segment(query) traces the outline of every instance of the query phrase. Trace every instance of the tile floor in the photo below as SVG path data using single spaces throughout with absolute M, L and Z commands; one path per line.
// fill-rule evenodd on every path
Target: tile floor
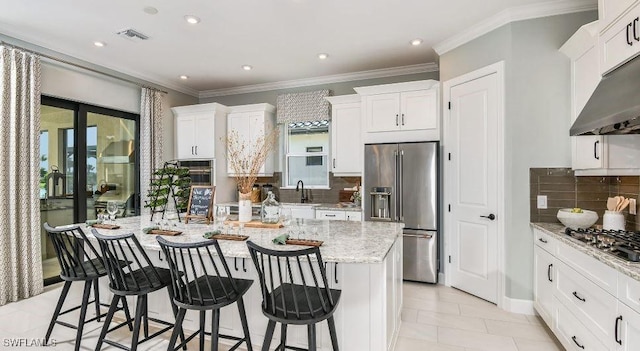
M 402 313 L 402 324 L 395 351 L 555 351 L 563 349 L 548 329 L 543 324 L 538 317 L 515 314 L 499 310 L 496 306 L 458 290 L 446 287 L 404 282 L 404 307 Z M 6 340 L 20 338 L 43 338 L 61 289 L 61 285 L 55 285 L 39 296 L 0 307 L 0 350 L 71 350 L 75 337 L 75 331 L 57 325 L 52 336 L 57 342 L 56 347 L 10 347 L 5 344 Z M 81 350 L 93 350 L 102 324 L 94 322 L 86 325 Z M 166 350 L 170 331 L 160 337 L 142 345 L 138 350 Z M 123 328 L 121 333 L 115 335 L 116 339 L 127 344 L 130 336 L 127 329 Z M 76 325 L 77 314 L 70 313 L 64 319 Z M 197 339 L 189 345 L 191 350 L 197 350 Z M 104 350 L 117 350 L 116 348 L 103 346 Z M 221 351 L 227 350 L 227 346 L 222 346 Z M 349 351 L 367 351 L 365 350 L 345 350 Z

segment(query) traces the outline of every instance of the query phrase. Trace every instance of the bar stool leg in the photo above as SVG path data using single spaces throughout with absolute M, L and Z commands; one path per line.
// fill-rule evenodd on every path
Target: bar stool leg
M 149 330 L 148 311 L 148 303 L 146 298 L 145 297 L 144 309 L 143 313 L 144 319 L 143 318 L 144 326 L 144 330 L 143 328 L 145 338 L 148 338 L 149 334 Z
M 206 311 L 201 311 L 199 312 L 200 322 L 199 336 L 200 342 L 200 351 L 204 351 L 205 341 L 205 328 L 206 320 L 205 322 Z
M 175 305 L 174 300 L 173 290 L 171 286 L 168 286 L 167 289 L 169 297 L 170 302 L 174 316 L 177 322 L 178 309 L 179 308 Z M 181 344 L 185 339 L 184 332 L 182 328 L 180 328 L 180 336 Z M 187 346 L 186 343 L 183 347 L 183 350 L 187 350 Z M 175 325 L 174 323 L 174 327 L 175 329 Z
M 79 320 L 78 324 L 74 351 L 80 351 L 80 345 L 82 338 L 82 334 L 86 318 L 86 313 L 90 298 L 92 281 L 88 280 L 89 281 L 85 281 L 84 290 L 80 313 Z
M 144 309 L 146 302 L 146 295 L 140 295 L 137 300 L 133 332 L 132 333 L 132 340 L 131 347 L 130 351 L 136 351 L 137 349 L 140 330 L 143 317 Z
M 262 348 L 262 351 L 269 351 L 269 348 L 272 340 L 275 327 L 275 321 L 269 320 L 266 332 L 265 337 Z
M 280 349 L 281 351 L 285 351 L 286 347 L 287 329 L 287 324 L 281 324 L 281 340 Z
M 45 340 L 45 344 L 48 344 L 48 342 L 54 327 L 57 319 L 61 310 L 71 285 L 71 281 L 66 281 L 64 285 L 60 296 L 50 323 L 46 333 Z
M 333 351 L 339 351 L 337 336 L 334 319 L 333 316 L 332 316 L 327 319 L 330 335 L 331 340 L 333 349 Z
M 182 308 L 180 308 L 177 314 L 175 323 L 168 348 L 168 350 L 172 351 L 175 349 L 175 345 L 178 337 L 178 335 L 182 333 L 182 324 L 186 313 L 186 309 Z
M 100 309 L 100 305 L 99 290 L 98 279 L 93 280 L 94 292 L 94 301 L 96 313 L 96 317 L 97 317 L 96 321 L 99 322 L 101 321 L 100 314 L 101 316 Z
M 133 329 L 133 326 L 131 322 L 132 318 L 131 318 L 128 304 L 127 299 L 126 297 L 123 297 L 121 298 L 123 307 L 129 330 L 130 331 L 134 330 Z
M 245 343 L 247 347 L 247 351 L 253 351 L 252 346 L 247 319 L 246 314 L 245 308 L 242 297 L 240 297 L 237 302 L 237 304 L 240 316 L 242 326 L 244 335 L 245 337 Z
M 96 345 L 96 351 L 100 350 L 103 342 L 109 329 L 109 326 L 112 320 L 114 314 L 117 309 L 118 303 L 121 298 L 126 299 L 125 297 L 117 296 L 119 295 L 114 295 L 104 322 L 98 341 Z
M 218 347 L 219 337 L 219 324 L 220 310 L 216 309 L 212 311 L 212 317 L 211 338 L 211 351 L 218 351 L 219 345 Z
M 316 331 L 315 324 L 310 324 L 306 327 L 308 327 L 308 351 L 315 351 L 317 350 L 316 345 Z

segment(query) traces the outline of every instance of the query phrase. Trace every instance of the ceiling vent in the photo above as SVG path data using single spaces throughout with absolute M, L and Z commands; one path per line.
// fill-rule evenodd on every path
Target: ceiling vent
M 150 38 L 149 37 L 133 29 L 126 29 L 115 33 L 118 35 L 123 38 L 136 42 L 148 40 Z

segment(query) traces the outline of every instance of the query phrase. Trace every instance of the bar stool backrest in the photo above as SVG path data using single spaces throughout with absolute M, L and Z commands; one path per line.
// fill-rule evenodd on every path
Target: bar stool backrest
M 289 319 L 293 318 L 300 319 L 313 318 L 333 310 L 336 304 L 328 286 L 325 267 L 318 247 L 292 251 L 283 251 L 266 249 L 248 240 L 247 245 L 259 277 L 263 299 L 262 307 L 264 312 L 274 316 L 280 314 Z M 273 292 L 282 285 L 283 287 L 277 295 Z M 319 302 L 321 310 L 316 308 Z
M 216 240 L 191 243 L 179 243 L 169 241 L 160 236 L 156 237 L 167 259 L 171 273 L 173 294 L 176 301 L 186 305 L 201 306 L 223 303 L 235 300 L 239 293 L 238 288 L 232 276 L 227 263 Z M 212 250 L 212 245 L 215 250 L 216 259 Z
M 104 259 L 112 290 L 124 293 L 144 293 L 155 290 L 164 286 L 158 273 L 148 256 L 133 233 L 118 235 L 103 235 L 93 228 L 92 233 L 98 240 Z
M 96 263 L 91 259 L 96 258 L 100 259 L 101 257 L 95 248 L 87 238 L 86 235 L 79 226 L 71 226 L 51 227 L 48 223 L 44 223 L 43 226 L 53 244 L 54 249 L 61 269 L 61 277 L 68 280 L 81 280 L 91 276 L 97 276 L 99 267 L 96 267 Z M 95 257 L 90 257 L 91 253 Z

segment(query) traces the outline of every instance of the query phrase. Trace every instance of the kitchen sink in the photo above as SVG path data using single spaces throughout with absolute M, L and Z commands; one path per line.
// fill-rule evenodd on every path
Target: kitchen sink
M 316 207 L 321 205 L 322 204 L 312 203 L 280 203 L 281 206 L 292 207 Z

